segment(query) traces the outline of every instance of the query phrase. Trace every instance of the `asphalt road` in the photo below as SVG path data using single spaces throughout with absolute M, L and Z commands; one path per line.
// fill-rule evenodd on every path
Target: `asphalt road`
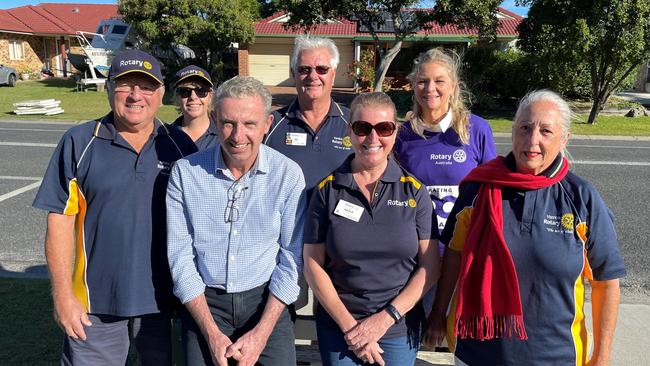
M 629 274 L 622 282 L 623 302 L 650 304 L 650 246 L 646 243 L 650 236 L 650 227 L 648 217 L 650 210 L 650 139 L 639 141 L 627 139 L 585 139 L 575 138 L 570 141 L 569 149 L 574 159 L 573 171 L 591 182 L 596 186 L 616 217 L 616 224 L 621 248 Z M 46 276 L 46 271 L 43 250 L 43 241 L 46 213 L 31 207 L 31 203 L 53 150 L 64 131 L 73 125 L 59 122 L 51 123 L 18 122 L 0 121 L 0 212 L 0 275 L 11 276 Z M 510 141 L 509 137 L 496 137 L 498 152 L 502 154 L 509 152 Z

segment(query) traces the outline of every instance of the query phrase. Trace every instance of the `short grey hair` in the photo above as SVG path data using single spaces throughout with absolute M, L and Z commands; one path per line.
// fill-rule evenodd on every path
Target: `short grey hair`
M 313 37 L 306 35 L 295 37 L 293 52 L 291 56 L 291 67 L 294 73 L 297 73 L 298 61 L 302 52 L 315 49 L 326 49 L 329 53 L 331 57 L 330 64 L 332 68 L 336 69 L 339 63 L 340 55 L 337 47 L 334 42 L 330 38 Z
M 518 122 L 521 115 L 532 103 L 546 101 L 555 104 L 560 115 L 560 120 L 558 121 L 562 127 L 564 135 L 570 131 L 571 121 L 575 116 L 569 105 L 559 94 L 547 89 L 538 90 L 532 91 L 525 95 L 520 101 L 513 123 Z
M 258 80 L 249 76 L 236 76 L 226 81 L 218 87 L 213 98 L 213 104 L 216 110 L 218 110 L 219 103 L 226 98 L 234 98 L 238 99 L 258 96 L 262 99 L 264 107 L 264 111 L 266 115 L 270 115 L 271 111 L 272 96 L 266 87 Z

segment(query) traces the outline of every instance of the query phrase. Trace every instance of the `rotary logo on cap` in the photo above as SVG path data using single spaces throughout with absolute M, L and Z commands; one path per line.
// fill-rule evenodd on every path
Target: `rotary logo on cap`
M 186 79 L 193 78 L 199 78 L 206 83 L 211 87 L 214 85 L 209 74 L 207 71 L 195 65 L 190 65 L 178 71 L 175 75 L 175 81 L 172 83 L 175 88 L 178 84 Z
M 146 61 L 143 64 L 144 68 L 148 70 L 151 70 L 152 68 L 152 66 L 150 62 Z

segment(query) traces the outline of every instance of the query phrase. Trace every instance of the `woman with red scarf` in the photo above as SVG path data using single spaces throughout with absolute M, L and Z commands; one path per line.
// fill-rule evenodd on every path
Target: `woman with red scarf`
M 568 142 L 571 113 L 569 106 L 561 97 L 551 91 L 541 90 L 529 94 L 521 100 L 512 129 L 512 152 L 505 157 L 499 157 L 473 170 L 461 183 L 460 194 L 441 237 L 441 242 L 448 245 L 443 264 L 443 270 L 426 338 L 430 343 L 439 344 L 445 334 L 445 318 L 449 307 L 447 322 L 449 344 L 455 351 L 456 365 L 608 365 L 620 294 L 619 278 L 625 275 L 625 268 L 620 255 L 611 212 L 593 186 L 569 171 L 565 148 Z M 585 281 L 590 283 L 593 309 L 593 352 L 589 358 L 584 313 Z

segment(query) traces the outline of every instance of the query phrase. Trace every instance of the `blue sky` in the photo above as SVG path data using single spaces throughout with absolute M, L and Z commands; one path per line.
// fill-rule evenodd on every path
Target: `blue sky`
M 35 5 L 42 2 L 71 3 L 77 3 L 110 4 L 116 4 L 118 0 L 53 0 L 45 1 L 23 0 L 0 0 L 0 9 L 12 8 L 27 5 Z M 528 7 L 517 7 L 514 0 L 509 0 L 503 2 L 501 6 L 508 10 L 509 10 L 523 16 L 527 15 Z

